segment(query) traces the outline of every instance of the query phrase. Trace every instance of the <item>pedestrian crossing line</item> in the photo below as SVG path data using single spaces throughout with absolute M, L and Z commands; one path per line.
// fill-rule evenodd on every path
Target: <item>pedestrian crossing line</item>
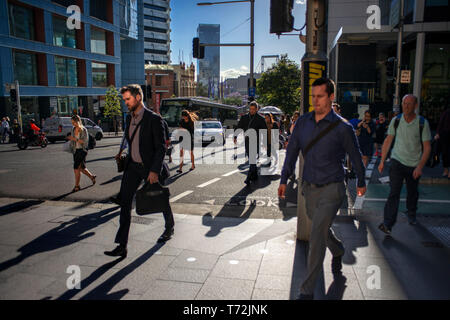
M 222 175 L 223 177 L 227 177 L 234 174 L 235 173 L 239 172 L 241 170 L 238 169 L 233 171 L 232 171 Z
M 194 192 L 191 190 L 187 190 L 189 191 L 186 191 L 170 199 L 170 201 L 171 203 L 176 201 Z
M 198 188 L 202 188 L 207 186 L 220 180 L 222 179 L 220 178 L 215 178 L 211 180 L 202 184 L 197 186 Z
M 365 200 L 365 195 L 361 196 L 357 196 L 354 203 L 353 208 L 355 210 L 362 210 L 363 204 Z M 366 170 L 365 175 L 366 189 L 368 186 L 370 181 L 371 175 L 372 177 L 373 170 Z M 372 157 L 370 163 L 370 164 L 374 164 L 375 163 L 377 159 L 374 157 Z
M 438 200 L 424 199 L 420 199 L 417 201 L 424 203 L 439 203 L 443 204 L 446 203 L 450 204 L 450 200 Z M 381 202 L 385 202 L 388 200 L 385 198 L 366 198 L 365 201 Z M 406 200 L 406 198 L 401 198 L 400 201 L 405 202 Z

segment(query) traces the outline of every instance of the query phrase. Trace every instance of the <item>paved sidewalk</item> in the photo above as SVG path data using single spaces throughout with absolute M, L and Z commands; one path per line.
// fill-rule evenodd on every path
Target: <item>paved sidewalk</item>
M 306 243 L 296 240 L 296 219 L 251 219 L 216 217 L 210 214 L 198 215 L 175 214 L 175 236 L 165 244 L 157 244 L 156 240 L 162 232 L 164 223 L 162 215 L 157 214 L 144 217 L 133 216 L 128 257 L 122 260 L 104 256 L 103 251 L 112 249 L 114 237 L 119 221 L 119 207 L 108 204 L 87 204 L 68 202 L 40 201 L 0 198 L 0 299 L 182 299 L 191 300 L 218 299 L 287 300 L 296 298 L 302 280 L 305 275 Z M 342 277 L 333 278 L 330 267 L 331 257 L 327 250 L 323 275 L 316 289 L 316 299 L 450 299 L 450 280 L 448 273 L 450 262 L 450 249 L 442 245 L 420 224 L 415 227 L 409 226 L 401 216 L 392 237 L 386 237 L 376 229 L 381 212 L 365 211 L 357 216 L 339 216 L 334 225 L 335 232 L 343 241 L 346 247 Z M 81 289 L 67 289 L 67 282 L 72 273 L 67 273 L 68 266 L 79 266 L 81 273 Z M 421 224 L 426 218 L 418 217 Z

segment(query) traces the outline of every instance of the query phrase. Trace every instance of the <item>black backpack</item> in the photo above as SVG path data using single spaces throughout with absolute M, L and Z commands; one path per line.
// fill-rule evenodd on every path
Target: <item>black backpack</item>
M 96 142 L 95 137 L 90 134 L 89 135 L 88 149 L 94 149 L 95 145 L 96 147 Z

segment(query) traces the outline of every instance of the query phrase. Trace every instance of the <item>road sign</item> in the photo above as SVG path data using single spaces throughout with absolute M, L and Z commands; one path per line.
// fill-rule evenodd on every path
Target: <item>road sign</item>
M 401 83 L 410 83 L 411 81 L 411 70 L 401 70 Z
M 254 97 L 256 93 L 256 88 L 254 87 L 250 88 L 248 90 L 249 93 L 248 94 L 249 96 Z

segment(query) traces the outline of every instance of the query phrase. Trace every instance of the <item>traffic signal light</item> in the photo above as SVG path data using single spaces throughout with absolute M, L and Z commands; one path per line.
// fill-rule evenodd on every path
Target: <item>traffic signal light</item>
M 293 7 L 294 3 L 294 0 L 271 0 L 270 15 L 270 33 L 274 33 L 278 35 L 284 32 L 291 32 L 294 27 L 294 18 L 292 14 Z
M 12 103 L 16 103 L 17 101 L 17 93 L 16 89 L 10 89 L 10 99 Z
M 391 57 L 387 59 L 386 64 L 386 75 L 389 81 L 395 78 L 396 72 L 396 63 L 397 61 L 395 57 Z
M 193 57 L 199 59 L 203 59 L 204 57 L 205 48 L 204 46 L 200 46 L 200 41 L 198 37 L 194 38 L 193 39 Z

